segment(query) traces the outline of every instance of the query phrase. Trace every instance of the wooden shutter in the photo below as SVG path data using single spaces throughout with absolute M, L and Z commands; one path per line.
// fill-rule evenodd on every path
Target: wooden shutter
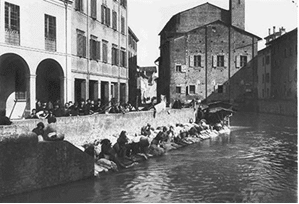
M 236 68 L 240 68 L 240 56 L 236 56 L 235 58 L 235 62 Z
M 83 57 L 86 57 L 86 36 L 82 36 L 82 41 L 83 47 L 82 45 L 83 49 Z
M 100 41 L 96 41 L 96 59 L 99 60 L 100 60 L 101 53 L 100 55 L 101 49 L 100 50 L 101 46 L 100 48 L 101 44 Z
M 212 55 L 212 67 L 217 67 L 217 55 Z
M 82 47 L 81 36 L 82 35 L 78 33 L 77 36 L 77 55 L 80 57 L 82 57 L 82 51 L 81 53 Z
M 194 55 L 190 55 L 189 58 L 189 65 L 190 67 L 194 67 Z
M 223 57 L 224 55 L 224 67 L 228 67 L 228 55 L 224 54 Z
M 95 0 L 91 0 L 91 16 L 93 19 L 97 19 L 97 1 Z
M 127 53 L 128 52 L 124 51 L 124 67 L 127 67 Z
M 185 65 L 181 65 L 181 72 L 187 72 L 187 66 Z
M 80 0 L 75 0 L 75 10 L 80 10 Z
M 108 8 L 106 8 L 106 25 L 109 26 L 110 26 L 110 9 Z
M 201 55 L 201 67 L 205 67 L 205 55 Z
M 105 11 L 105 6 L 103 5 L 101 5 L 101 21 L 104 25 L 105 23 L 105 14 L 106 16 Z
M 93 41 L 91 38 L 89 41 L 90 44 L 89 45 L 90 56 L 89 57 L 90 59 L 94 59 L 93 54 Z

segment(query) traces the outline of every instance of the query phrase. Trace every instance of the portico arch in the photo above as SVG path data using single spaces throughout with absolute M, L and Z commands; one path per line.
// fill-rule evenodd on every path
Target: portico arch
M 22 107 L 17 110 L 21 113 L 16 113 L 20 116 L 22 116 L 25 110 L 30 111 L 30 72 L 29 67 L 25 60 L 20 56 L 14 53 L 7 53 L 0 56 L 0 110 L 6 110 L 6 116 L 10 116 L 15 108 L 18 101 L 23 103 Z
M 38 66 L 36 72 L 36 99 L 45 102 L 52 101 L 50 102 L 55 102 L 58 100 L 63 103 L 64 101 L 64 75 L 63 70 L 59 63 L 56 61 L 52 59 L 44 59 Z

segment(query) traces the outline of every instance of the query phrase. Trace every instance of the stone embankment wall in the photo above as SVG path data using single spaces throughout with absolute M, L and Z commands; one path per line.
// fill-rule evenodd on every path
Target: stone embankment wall
M 258 101 L 257 102 L 258 112 L 264 113 L 277 114 L 281 115 L 297 117 L 297 102 L 295 101 L 290 101 L 284 100 L 286 101 L 279 100 L 281 101 L 275 100 L 260 100 Z
M 93 158 L 89 156 L 76 147 L 88 142 L 92 142 L 96 139 L 109 138 L 112 142 L 115 141 L 122 130 L 127 131 L 130 136 L 140 132 L 141 127 L 149 123 L 154 127 L 171 124 L 182 123 L 188 122 L 189 118 L 194 118 L 194 111 L 191 107 L 190 109 L 174 110 L 164 111 L 153 116 L 153 111 L 141 112 L 134 112 L 123 114 L 107 114 L 73 117 L 67 117 L 57 118 L 57 125 L 60 130 L 65 133 L 65 141 L 53 142 L 38 142 L 37 136 L 30 131 L 42 120 L 30 120 L 14 121 L 12 125 L 8 126 L 0 126 L 0 197 L 4 196 L 56 185 L 78 180 L 93 176 L 94 172 L 94 163 Z M 46 124 L 46 120 L 42 121 Z
M 154 117 L 153 111 L 148 111 L 132 112 L 124 114 L 98 114 L 85 116 L 65 117 L 57 118 L 57 125 L 60 131 L 65 134 L 65 140 L 79 146 L 87 142 L 92 142 L 96 139 L 102 139 L 106 138 L 114 140 L 120 133 L 123 130 L 127 131 L 130 136 L 140 132 L 141 127 L 149 123 L 154 127 L 171 124 L 182 123 L 188 122 L 190 118 L 194 118 L 194 111 L 192 107 L 187 109 L 169 109 L 169 111 L 163 111 L 159 113 Z M 0 134 L 10 135 L 14 134 L 29 133 L 35 127 L 38 122 L 42 121 L 46 126 L 47 122 L 46 120 L 37 120 L 26 119 L 28 120 L 16 121 L 11 125 L 0 128 Z
M 50 142 L 38 142 L 37 136 L 33 133 L 28 134 L 23 134 L 6 136 L 0 135 L 0 197 L 47 187 L 57 185 L 94 176 L 94 159 L 73 145 L 66 141 Z

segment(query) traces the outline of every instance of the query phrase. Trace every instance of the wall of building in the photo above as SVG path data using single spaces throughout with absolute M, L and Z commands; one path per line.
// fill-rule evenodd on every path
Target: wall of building
M 284 99 L 297 100 L 297 65 L 298 61 L 297 46 L 298 46 L 297 41 L 297 29 L 293 29 L 295 30 L 289 32 L 274 40 L 270 43 L 271 55 L 272 56 L 271 61 L 271 84 L 272 88 L 271 97 L 284 100 Z
M 257 71 L 258 79 L 257 83 L 258 91 L 258 98 L 261 99 L 267 99 L 271 98 L 271 63 L 272 59 L 271 55 L 271 51 L 270 47 L 266 47 L 265 49 L 259 52 L 258 57 L 258 67 Z
M 164 56 L 170 55 L 170 74 L 171 78 L 170 89 L 170 100 L 179 99 L 183 101 L 195 98 L 202 100 L 207 97 L 209 101 L 216 100 L 223 100 L 236 99 L 252 93 L 254 89 L 253 72 L 255 64 L 253 59 L 257 52 L 256 38 L 247 34 L 241 32 L 237 29 L 226 25 L 220 22 L 214 23 L 191 31 L 184 35 L 173 38 L 170 42 L 172 46 L 168 53 L 164 53 Z M 224 66 L 217 66 L 217 55 L 224 55 Z M 247 62 L 246 66 L 240 66 L 240 56 L 247 56 Z M 195 67 L 194 62 L 194 56 L 200 56 L 200 66 Z M 190 85 L 195 87 L 195 93 L 190 93 Z M 181 87 L 181 93 L 176 93 L 176 87 Z M 181 71 L 176 70 L 177 65 L 181 66 Z M 223 91 L 219 91 L 219 86 L 223 87 Z M 186 94 L 187 88 L 189 92 Z
M 265 100 L 258 100 L 257 103 L 257 111 L 263 113 L 276 114 L 290 116 L 297 117 L 298 115 L 297 103 L 296 101 L 288 100 L 279 100 L 267 99 Z
M 63 1 L 55 0 L 43 1 L 33 0 L 28 2 L 13 0 L 9 0 L 5 1 L 0 1 L 0 10 L 4 17 L 0 19 L 0 56 L 1 68 L 6 67 L 9 61 L 19 61 L 19 68 L 25 70 L 26 80 L 25 88 L 26 94 L 26 99 L 27 103 L 25 113 L 29 113 L 31 109 L 35 107 L 36 93 L 36 84 L 37 70 L 41 62 L 48 60 L 53 60 L 63 72 L 62 80 L 64 80 L 62 88 L 63 89 L 70 85 L 70 81 L 68 77 L 67 62 L 65 54 L 67 45 L 70 49 L 70 44 L 66 37 L 65 29 L 66 25 L 65 18 L 65 7 Z M 5 39 L 5 20 L 4 16 L 5 10 L 5 2 L 19 6 L 20 18 L 20 41 L 19 45 L 9 44 Z M 56 18 L 56 51 L 49 51 L 45 49 L 45 14 L 53 16 Z M 13 102 L 15 98 L 14 84 L 13 83 L 8 86 L 1 84 L 0 88 L 2 93 L 8 91 L 8 96 L 1 97 L 0 106 L 1 109 L 6 109 L 6 106 Z M 16 76 L 14 75 L 9 76 L 3 75 L 6 79 L 4 80 L 14 81 Z M 67 90 L 62 90 L 62 99 L 66 97 L 68 92 Z M 7 102 L 7 97 L 10 97 L 11 101 Z M 68 19 L 70 19 L 70 11 L 68 14 Z
M 108 89 L 108 93 L 111 93 L 111 84 L 116 84 L 118 90 L 115 96 L 110 95 L 106 96 L 106 100 L 110 100 L 114 97 L 119 100 L 121 95 L 120 90 L 120 83 L 126 84 L 126 90 L 125 97 L 127 102 L 128 96 L 128 80 L 129 76 L 128 69 L 128 57 L 126 57 L 126 67 L 122 67 L 119 65 L 112 65 L 112 45 L 116 45 L 119 52 L 123 47 L 127 54 L 128 48 L 127 9 L 120 5 L 120 1 L 114 1 L 110 0 L 102 3 L 102 1 L 96 1 L 97 3 L 96 9 L 97 11 L 96 19 L 91 18 L 91 0 L 87 1 L 83 1 L 83 11 L 75 11 L 75 6 L 73 3 L 72 16 L 72 40 L 73 44 L 72 49 L 72 60 L 71 65 L 73 80 L 78 79 L 84 80 L 83 90 L 81 94 L 83 99 L 91 98 L 89 92 L 89 80 L 95 81 L 97 82 L 96 87 L 97 92 L 95 95 L 101 98 L 101 92 L 106 90 L 101 90 L 101 82 L 109 83 Z M 83 31 L 86 38 L 86 57 L 81 57 L 77 56 L 77 29 Z M 97 38 L 95 39 L 100 42 L 100 60 L 91 60 L 90 53 L 90 43 L 91 35 Z M 102 13 L 101 6 L 104 5 L 110 9 L 110 27 L 102 23 Z M 107 62 L 103 62 L 103 41 L 107 41 Z M 113 19 L 112 14 L 115 10 L 117 13 L 117 30 L 112 29 Z M 125 34 L 121 34 L 121 17 L 124 17 L 125 21 Z M 120 62 L 120 52 L 118 58 Z
M 31 133 L 29 134 L 22 134 L 5 136 L 1 135 L 0 140 L 0 197 L 39 189 L 75 181 L 94 176 L 94 159 L 73 145 L 66 141 L 52 142 L 38 142 L 37 136 Z

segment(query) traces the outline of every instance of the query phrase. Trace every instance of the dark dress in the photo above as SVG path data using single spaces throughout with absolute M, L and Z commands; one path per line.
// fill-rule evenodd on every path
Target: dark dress
M 12 123 L 9 119 L 8 117 L 4 116 L 0 116 L 0 125 L 11 125 Z

